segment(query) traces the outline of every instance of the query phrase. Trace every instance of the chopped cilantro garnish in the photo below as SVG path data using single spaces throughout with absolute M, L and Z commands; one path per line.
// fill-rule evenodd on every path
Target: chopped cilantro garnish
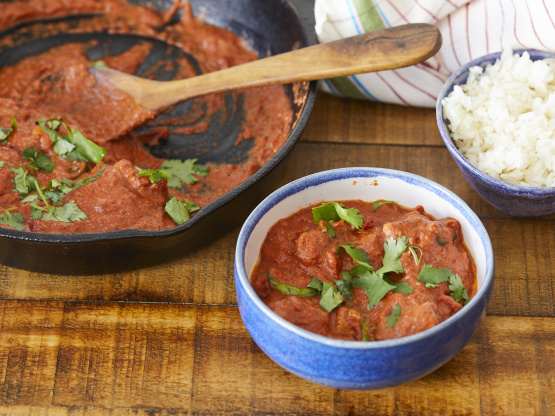
M 399 318 L 401 314 L 402 309 L 400 305 L 396 305 L 393 309 L 392 313 L 388 316 L 387 317 L 387 321 L 386 328 L 391 328 L 396 323 Z
M 449 276 L 453 274 L 448 268 L 435 268 L 432 266 L 424 263 L 416 280 L 426 284 L 426 287 L 435 287 L 439 284 L 445 282 L 449 280 Z
M 20 198 L 24 198 L 30 193 L 36 179 L 20 166 L 19 168 L 11 167 L 11 171 L 15 176 L 13 180 L 15 191 L 19 193 Z
M 436 237 L 436 241 L 438 245 L 442 246 L 448 244 L 448 241 L 438 235 Z
M 336 283 L 337 288 L 345 301 L 349 301 L 353 299 L 353 287 L 352 277 L 349 271 L 343 271 L 342 274 L 343 280 L 334 280 L 335 285 Z
M 371 329 L 367 324 L 365 320 L 363 319 L 361 322 L 362 337 L 362 341 L 370 341 L 374 338 L 370 336 Z
M 448 288 L 452 291 L 451 296 L 457 302 L 464 300 L 463 305 L 469 300 L 469 296 L 467 291 L 465 288 L 459 275 L 455 274 L 450 276 L 449 281 L 450 283 Z
M 335 249 L 338 254 L 341 247 L 343 248 L 350 257 L 360 265 L 370 270 L 374 270 L 373 266 L 369 264 L 369 258 L 366 252 L 361 248 L 355 248 L 357 244 L 351 243 L 346 244 L 337 246 Z
M 361 288 L 365 291 L 369 301 L 367 309 L 370 310 L 372 306 L 376 306 L 387 293 L 395 288 L 395 286 L 388 283 L 377 273 L 373 272 L 362 266 L 356 266 L 350 269 L 353 276 L 358 276 L 358 279 L 352 279 L 353 286 Z
M 0 215 L 0 224 L 8 226 L 21 231 L 25 230 L 25 227 L 23 226 L 24 220 L 23 216 L 19 213 L 13 213 L 6 211 Z
M 387 277 L 384 277 L 384 281 L 389 284 L 395 287 L 392 290 L 392 292 L 402 293 L 406 294 L 410 294 L 414 291 L 413 287 L 408 284 L 408 282 L 404 281 L 396 282 L 392 280 Z
M 90 65 L 94 68 L 109 68 L 109 67 L 104 61 L 100 60 L 94 62 Z
M 320 280 L 314 277 L 311 278 L 311 281 L 306 288 L 297 288 L 297 287 L 281 283 L 274 280 L 269 272 L 267 272 L 267 276 L 269 283 L 281 293 L 285 295 L 292 295 L 300 297 L 307 297 L 320 296 L 320 300 L 319 305 L 329 313 L 342 303 L 343 303 L 343 297 L 339 290 L 331 284 Z
M 0 128 L 0 145 L 4 145 L 6 144 L 9 137 L 16 129 L 17 128 L 17 124 L 16 120 L 14 116 L 12 116 L 11 121 L 11 128 L 9 129 L 4 128 Z
M 373 210 L 375 211 L 380 207 L 385 204 L 392 204 L 395 202 L 393 201 L 375 201 L 373 206 Z
M 40 219 L 46 221 L 72 222 L 77 221 L 86 220 L 88 217 L 77 205 L 74 200 L 72 200 L 62 206 L 58 206 L 50 205 L 50 203 L 60 203 L 64 196 L 49 187 L 44 188 L 45 192 L 42 190 L 35 178 L 33 185 L 37 192 L 37 194 L 32 195 L 24 199 L 22 202 L 28 202 L 35 201 L 31 203 L 32 210 L 31 217 L 36 220 Z M 40 197 L 45 206 L 41 206 L 37 203 Z
M 310 297 L 315 296 L 319 294 L 319 290 L 313 287 L 299 288 L 289 285 L 278 282 L 274 280 L 268 271 L 267 277 L 271 285 L 277 289 L 281 293 L 285 295 L 292 295 L 300 297 Z
M 419 247 L 415 246 L 409 246 L 408 248 L 411 253 L 412 254 L 416 264 L 419 264 L 422 258 L 423 253 L 421 249 Z M 420 253 L 420 255 L 419 256 L 416 252 L 417 249 Z
M 318 207 L 314 207 L 312 211 L 314 222 L 318 223 L 322 220 L 327 222 L 332 221 L 336 222 L 343 219 L 357 229 L 361 227 L 363 223 L 363 217 L 356 208 L 345 209 L 343 204 L 335 202 L 330 203 L 325 203 Z
M 84 212 L 80 210 L 75 201 L 72 200 L 62 206 L 49 206 L 48 209 L 44 213 L 41 219 L 44 221 L 72 222 L 86 220 L 87 216 Z
M 63 184 L 67 186 L 73 190 L 80 188 L 82 186 L 98 179 L 105 169 L 105 166 L 102 166 L 98 171 L 98 173 L 94 176 L 89 176 L 81 180 L 74 183 L 66 179 L 62 179 Z M 68 190 L 68 192 L 64 191 L 66 193 L 70 192 Z
M 193 175 L 206 176 L 209 171 L 209 167 L 204 165 L 196 165 L 197 159 L 188 159 L 184 161 L 178 160 L 166 160 L 161 164 L 160 168 L 168 174 L 168 187 L 177 188 L 181 188 L 185 184 L 194 184 L 199 180 Z
M 81 161 L 99 163 L 102 161 L 106 153 L 106 149 L 99 146 L 95 143 L 87 139 L 82 133 L 67 126 L 60 117 L 51 120 L 43 119 L 36 121 L 43 131 L 49 134 L 51 140 L 54 145 L 53 148 L 56 153 L 62 157 L 70 161 Z M 61 135 L 58 131 L 62 125 L 65 127 L 66 135 Z
M 389 272 L 400 273 L 404 272 L 402 265 L 399 258 L 402 254 L 407 248 L 407 242 L 408 240 L 406 236 L 402 236 L 397 239 L 389 238 L 384 244 L 384 257 L 382 261 L 383 267 L 377 272 L 382 274 L 382 275 Z
M 148 176 L 150 180 L 151 183 L 157 183 L 163 180 L 164 179 L 168 179 L 170 176 L 166 171 L 158 169 L 140 169 L 138 173 L 137 174 L 138 177 Z
M 321 297 L 319 305 L 329 313 L 343 302 L 343 298 L 340 292 L 331 284 L 326 282 L 322 282 L 322 286 Z
M 335 238 L 336 234 L 335 230 L 329 222 L 325 222 L 326 230 L 327 228 L 327 233 L 330 237 Z
M 384 280 L 384 275 L 389 272 L 400 273 L 405 272 L 399 258 L 406 249 L 406 245 L 408 240 L 406 236 L 402 236 L 396 240 L 390 237 L 384 244 L 384 257 L 382 261 L 382 267 L 376 271 L 368 262 L 368 256 L 361 248 L 355 249 L 352 244 L 341 245 L 345 250 L 358 264 L 358 266 L 352 267 L 350 273 L 354 276 L 358 276 L 358 279 L 352 279 L 352 285 L 363 289 L 366 293 L 369 299 L 368 310 L 372 306 L 376 306 L 383 297 L 390 291 L 396 291 L 404 293 L 412 293 L 412 288 L 406 282 L 396 283 Z M 343 274 L 344 279 L 347 275 Z
M 40 169 L 50 174 L 53 170 L 55 165 L 47 154 L 43 152 L 37 152 L 36 147 L 30 149 L 26 147 L 22 153 L 22 157 L 26 159 L 30 159 L 31 161 L 27 163 L 27 166 L 37 171 Z
M 64 199 L 67 194 L 76 189 L 99 178 L 105 168 L 103 165 L 95 176 L 90 176 L 74 183 L 64 177 L 61 182 L 56 179 L 50 181 L 47 186 L 40 188 L 38 184 L 34 178 L 31 179 L 34 181 L 31 185 L 37 192 L 37 193 L 30 194 L 22 199 L 21 203 L 35 202 L 42 199 L 47 206 L 49 202 L 54 205 L 59 205 Z M 43 214 L 39 212 L 35 214 L 39 217 Z M 40 211 L 42 207 L 36 207 Z
M 180 201 L 176 197 L 172 197 L 165 205 L 165 210 L 170 216 L 178 225 L 182 224 L 190 219 L 190 214 L 200 209 L 199 205 L 191 201 L 186 200 Z
M 435 268 L 430 265 L 424 264 L 417 278 L 418 281 L 425 283 L 427 288 L 434 288 L 441 283 L 445 282 L 449 282 L 449 289 L 452 291 L 451 296 L 457 302 L 464 300 L 463 305 L 470 299 L 467 291 L 464 287 L 461 279 L 459 275 L 453 273 L 449 268 Z

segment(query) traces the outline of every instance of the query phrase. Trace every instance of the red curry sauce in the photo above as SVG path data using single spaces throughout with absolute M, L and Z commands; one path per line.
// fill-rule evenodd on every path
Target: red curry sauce
M 277 222 L 269 231 L 262 245 L 258 262 L 251 276 L 251 282 L 257 294 L 277 314 L 296 325 L 314 333 L 341 340 L 381 340 L 399 338 L 426 330 L 440 323 L 461 309 L 465 300 L 455 301 L 447 281 L 430 288 L 417 279 L 424 265 L 447 269 L 460 277 L 469 298 L 477 291 L 476 267 L 463 239 L 460 223 L 454 218 L 435 219 L 420 206 L 410 209 L 394 203 L 383 204 L 375 210 L 373 203 L 357 201 L 343 201 L 345 208 L 356 208 L 363 217 L 363 225 L 357 229 L 344 220 L 328 223 L 333 227 L 335 236 L 331 236 L 324 220 L 316 224 L 313 218 L 311 206 Z M 385 277 L 396 283 L 406 282 L 412 289 L 410 294 L 389 290 L 376 306 L 368 306 L 370 294 L 360 287 L 353 287 L 351 300 L 342 296 L 342 303 L 329 313 L 320 304 L 321 296 L 302 297 L 283 293 L 270 282 L 269 275 L 275 282 L 301 289 L 307 288 L 313 278 L 338 286 L 337 281 L 343 281 L 345 272 L 359 264 L 342 249 L 336 249 L 341 245 L 349 244 L 364 251 L 368 257 L 368 263 L 376 270 L 381 269 L 384 258 L 384 243 L 391 238 L 396 240 L 403 236 L 407 237 L 407 248 L 399 257 L 404 273 L 387 273 Z M 410 245 L 417 257 L 409 249 Z
M 13 66 L 0 67 L 0 128 L 8 131 L 13 116 L 17 122 L 17 127 L 0 147 L 0 214 L 7 212 L 24 216 L 24 230 L 51 233 L 87 233 L 133 228 L 152 230 L 166 229 L 177 225 L 164 210 L 167 201 L 172 197 L 193 201 L 202 207 L 238 185 L 254 173 L 272 157 L 289 136 L 293 116 L 290 104 L 281 85 L 241 91 L 245 116 L 236 144 L 247 138 L 254 137 L 254 146 L 240 164 L 208 164 L 211 172 L 196 183 L 177 188 L 169 188 L 165 180 L 154 184 L 146 177 L 137 177 L 137 169 L 158 169 L 163 160 L 152 156 L 143 144 L 157 143 L 168 136 L 168 125 L 175 123 L 182 125 L 184 120 L 158 121 L 156 113 L 138 107 L 128 95 L 98 84 L 88 70 L 92 64 L 84 52 L 93 44 L 69 43 L 40 54 L 23 59 Z M 123 0 L 75 0 L 70 3 L 63 0 L 49 0 L 48 2 L 16 1 L 0 4 L 0 26 L 4 29 L 29 20 L 65 16 L 81 13 L 99 13 L 77 27 L 68 24 L 64 31 L 129 33 L 153 37 L 180 48 L 196 58 L 203 72 L 214 71 L 258 59 L 245 40 L 224 29 L 209 25 L 194 17 L 189 4 L 177 2 L 167 13 L 159 14 L 145 6 L 132 6 Z M 15 191 L 15 174 L 12 168 L 21 168 L 36 178 L 40 187 L 46 187 L 50 181 L 64 179 L 76 182 L 100 173 L 97 179 L 69 193 L 63 203 L 73 200 L 86 215 L 87 219 L 68 222 L 52 221 L 33 218 L 31 203 L 22 203 L 22 196 Z M 61 117 L 71 129 L 79 131 L 88 139 L 105 148 L 107 153 L 101 163 L 69 161 L 55 153 L 50 136 L 36 124 L 37 120 Z M 191 112 L 183 116 L 188 127 L 179 134 L 204 132 L 207 128 L 206 120 L 214 116 L 226 103 L 223 93 L 194 99 Z M 139 43 L 125 52 L 102 59 L 109 67 L 129 73 L 135 73 L 150 50 L 148 45 Z M 31 169 L 22 154 L 27 149 L 34 149 L 47 155 L 56 165 L 51 173 Z M 197 75 L 189 63 L 180 61 L 180 70 L 175 79 Z M 179 21 L 166 24 L 180 7 L 183 11 Z M 144 124 L 151 126 L 148 133 L 137 133 L 136 128 Z M 0 46 L 10 41 L 8 37 L 0 40 Z M 0 227 L 10 227 L 3 222 Z

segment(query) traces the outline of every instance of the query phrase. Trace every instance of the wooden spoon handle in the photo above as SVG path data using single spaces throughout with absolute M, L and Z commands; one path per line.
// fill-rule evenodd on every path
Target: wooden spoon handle
M 327 43 L 320 44 L 265 58 L 226 69 L 182 80 L 165 82 L 152 81 L 130 76 L 107 76 L 120 88 L 132 95 L 139 104 L 148 109 L 157 110 L 187 99 L 206 94 L 267 85 L 324 79 L 405 67 L 418 63 L 434 55 L 441 46 L 441 34 L 435 26 L 426 24 L 409 24 L 372 32 Z

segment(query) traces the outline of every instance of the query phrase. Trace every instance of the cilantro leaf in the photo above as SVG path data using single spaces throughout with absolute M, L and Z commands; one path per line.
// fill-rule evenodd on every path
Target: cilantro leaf
M 435 268 L 432 266 L 425 263 L 422 267 L 417 279 L 419 281 L 426 284 L 426 287 L 434 287 L 441 283 L 448 281 L 450 276 L 453 274 L 450 269 L 446 268 Z
M 65 158 L 70 161 L 81 161 L 99 163 L 102 161 L 106 153 L 106 149 L 99 146 L 95 143 L 87 139 L 82 133 L 67 126 L 60 117 L 53 119 L 42 119 L 37 121 L 42 130 L 48 134 L 53 144 L 54 151 L 63 158 Z M 57 131 L 62 124 L 65 128 L 68 134 L 62 135 Z
M 419 264 L 422 258 L 423 254 L 422 250 L 419 247 L 415 246 L 409 246 L 408 248 L 412 255 L 417 265 Z M 420 253 L 420 255 L 419 256 L 416 252 L 417 249 Z
M 389 238 L 384 244 L 384 257 L 382 261 L 383 266 L 377 271 L 382 275 L 389 272 L 401 273 L 405 271 L 404 270 L 400 261 L 399 262 L 399 258 L 406 249 L 408 240 L 406 236 L 402 236 L 397 239 Z
M 298 288 L 287 284 L 279 283 L 273 279 L 270 273 L 268 271 L 267 277 L 271 285 L 277 289 L 281 293 L 285 295 L 294 295 L 300 297 L 310 297 L 318 295 L 319 291 L 316 289 L 311 287 L 303 288 Z
M 342 272 L 343 280 L 334 280 L 334 282 L 341 295 L 345 301 L 349 301 L 354 298 L 353 289 L 354 286 L 352 280 L 352 275 L 347 271 Z
M 332 284 L 321 281 L 313 276 L 306 288 L 298 288 L 294 286 L 276 282 L 268 271 L 267 277 L 271 285 L 277 289 L 281 293 L 285 295 L 292 295 L 300 297 L 306 297 L 321 296 L 319 305 L 329 313 L 343 302 L 343 299 L 341 294 Z
M 363 217 L 356 208 L 345 209 L 343 204 L 340 204 L 336 202 L 328 202 L 312 209 L 313 218 L 316 224 L 323 220 L 327 222 L 332 221 L 336 222 L 342 219 L 358 229 L 363 225 Z
M 15 118 L 12 114 L 11 123 L 11 128 L 9 129 L 4 128 L 0 128 L 0 145 L 5 145 L 10 135 L 15 131 L 17 127 L 17 123 Z
M 208 174 L 210 167 L 203 165 L 196 165 L 197 159 L 188 159 L 184 161 L 178 160 L 166 160 L 161 164 L 160 168 L 169 175 L 168 180 L 168 187 L 177 188 L 181 188 L 185 184 L 194 184 L 199 180 L 193 175 L 204 176 Z
M 346 251 L 359 265 L 351 268 L 351 274 L 359 277 L 352 280 L 352 285 L 363 289 L 366 293 L 369 300 L 368 309 L 372 306 L 376 306 L 383 297 L 390 291 L 394 291 L 408 294 L 413 292 L 413 288 L 406 282 L 395 283 L 390 280 L 385 280 L 384 275 L 389 272 L 402 273 L 404 270 L 399 258 L 406 249 L 408 240 L 406 236 L 402 236 L 396 240 L 392 238 L 388 239 L 384 244 L 384 257 L 382 261 L 383 266 L 377 271 L 368 263 L 369 259 L 367 254 L 361 249 L 355 249 L 353 244 L 349 244 L 341 245 L 335 248 L 343 247 Z
M 323 287 L 321 293 L 321 297 L 319 305 L 329 313 L 343 302 L 343 299 L 340 292 L 331 284 L 326 282 L 322 282 Z
M 356 245 L 353 243 L 349 243 L 342 245 L 338 245 L 335 249 L 337 254 L 342 247 L 350 257 L 360 265 L 370 270 L 374 270 L 373 266 L 369 264 L 369 258 L 366 252 L 361 248 L 354 248 Z
M 362 288 L 365 292 L 369 301 L 367 308 L 370 310 L 372 306 L 376 306 L 379 302 L 387 293 L 395 288 L 395 286 L 388 283 L 380 276 L 376 273 L 371 271 L 364 267 L 360 266 L 351 267 L 351 273 L 356 276 L 358 276 L 358 279 L 353 279 L 352 283 L 356 287 Z
M 460 277 L 458 274 L 452 274 L 449 279 L 450 284 L 449 285 L 449 289 L 452 291 L 451 296 L 457 303 L 464 300 L 463 304 L 469 301 L 469 296 L 467 291 L 464 286 Z
M 327 222 L 334 221 L 339 221 L 340 219 L 338 214 L 333 203 L 324 203 L 318 207 L 312 208 L 313 220 L 317 224 L 322 220 Z
M 442 246 L 448 244 L 448 241 L 442 238 L 441 236 L 437 235 L 436 237 L 436 241 L 438 245 Z
M 335 230 L 329 222 L 325 222 L 326 230 L 327 228 L 327 233 L 331 238 L 335 238 L 336 234 Z
M 70 160 L 75 160 L 89 162 L 100 163 L 103 159 L 107 152 L 105 148 L 99 146 L 95 143 L 86 138 L 82 133 L 74 129 L 70 129 L 72 138 L 75 145 L 75 155 L 71 155 L 76 159 L 67 159 Z
M 393 201 L 387 201 L 383 200 L 385 201 L 375 201 L 373 206 L 373 210 L 375 211 L 380 207 L 385 204 L 392 204 L 395 202 Z
M 68 190 L 70 191 L 64 190 L 62 186 L 58 187 L 65 193 L 69 193 L 72 189 L 73 190 L 77 189 L 85 185 L 98 179 L 105 169 L 106 166 L 102 166 L 99 170 L 97 174 L 94 176 L 89 176 L 81 180 L 74 183 L 66 179 L 62 179 L 63 184 L 67 185 L 70 189 Z
M 449 289 L 452 291 L 451 296 L 455 301 L 459 302 L 464 300 L 463 305 L 470 299 L 467 291 L 465 288 L 459 275 L 453 273 L 449 268 L 433 268 L 433 266 L 424 264 L 416 280 L 426 283 L 426 288 L 434 288 L 439 284 L 445 282 L 449 282 Z
M 312 288 L 318 291 L 319 293 L 322 292 L 323 286 L 323 282 L 316 278 L 312 276 L 311 278 L 311 282 L 307 285 L 307 287 Z
M 59 205 L 65 198 L 66 194 L 63 192 L 59 190 L 55 189 L 51 189 L 44 191 L 44 197 L 54 205 Z
M 199 205 L 191 201 L 187 200 L 180 201 L 175 196 L 167 202 L 165 206 L 165 210 L 170 216 L 178 225 L 182 224 L 190 219 L 190 214 L 200 209 Z
M 176 224 L 180 225 L 184 223 L 190 219 L 190 215 L 187 209 L 184 204 L 182 204 L 176 197 L 172 197 L 165 205 L 165 210 L 168 214 L 173 219 Z
M 164 179 L 168 179 L 170 176 L 166 171 L 158 169 L 140 169 L 138 173 L 137 174 L 138 177 L 142 177 L 147 176 L 149 177 L 151 183 L 157 183 L 163 180 Z
M 6 211 L 0 215 L 0 224 L 8 226 L 21 231 L 25 230 L 25 228 L 22 224 L 24 223 L 24 217 L 19 213 L 13 213 Z
M 24 198 L 31 192 L 30 188 L 34 186 L 36 179 L 20 166 L 19 168 L 11 167 L 11 171 L 15 176 L 13 180 L 15 191 L 19 193 L 20 198 Z
M 384 281 L 393 286 L 394 286 L 393 292 L 408 294 L 412 294 L 414 290 L 412 286 L 410 286 L 408 282 L 404 281 L 396 282 L 392 280 L 387 277 L 384 277 Z
M 192 201 L 185 199 L 181 201 L 189 213 L 192 213 L 197 211 L 200 210 L 200 206 L 196 203 Z
M 47 154 L 43 152 L 37 152 L 36 147 L 30 149 L 26 147 L 22 153 L 22 157 L 26 159 L 30 159 L 32 161 L 27 163 L 28 166 L 33 169 L 38 171 L 39 169 L 51 174 L 53 170 L 55 165 Z
M 362 337 L 362 341 L 371 341 L 373 338 L 370 334 L 372 330 L 372 328 L 368 326 L 364 318 L 361 322 Z
M 401 314 L 402 309 L 400 305 L 396 305 L 393 309 L 392 313 L 388 316 L 387 317 L 387 321 L 386 328 L 390 328 L 396 323 L 399 318 Z
M 100 60 L 94 62 L 90 65 L 94 68 L 109 68 L 109 67 L 104 61 Z
M 42 207 L 37 204 L 37 202 L 35 202 L 31 204 L 32 209 L 31 216 L 32 219 L 35 220 L 41 219 L 41 218 L 44 213 L 44 212 L 48 210 L 48 208 Z
M 49 206 L 47 211 L 43 215 L 41 219 L 44 221 L 72 222 L 85 220 L 89 217 L 78 207 L 73 199 L 66 204 L 62 206 Z

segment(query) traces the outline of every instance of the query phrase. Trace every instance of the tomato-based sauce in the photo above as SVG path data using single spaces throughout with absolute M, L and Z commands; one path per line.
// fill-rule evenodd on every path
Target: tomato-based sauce
M 476 267 L 464 242 L 460 223 L 454 218 L 435 219 L 420 206 L 410 209 L 394 203 L 378 205 L 357 200 L 341 202 L 346 209 L 355 209 L 363 217 L 360 226 L 356 227 L 344 219 L 336 221 L 315 221 L 311 207 L 305 208 L 273 225 L 263 242 L 258 262 L 250 278 L 255 291 L 270 308 L 283 318 L 309 331 L 332 338 L 347 340 L 381 340 L 398 338 L 417 333 L 433 327 L 458 312 L 477 290 Z M 316 280 L 320 286 L 327 284 L 331 285 L 331 292 L 317 291 L 310 292 Z M 444 273 L 443 278 L 433 284 L 437 272 Z M 402 268 L 390 269 L 396 258 Z M 384 258 L 387 244 L 390 258 Z M 331 294 L 335 294 L 334 302 L 330 308 Z
M 253 139 L 251 150 L 237 163 L 207 163 L 208 172 L 206 176 L 193 173 L 194 181 L 176 186 L 165 178 L 154 183 L 148 176 L 137 176 L 138 170 L 159 170 L 165 158 L 153 156 L 145 145 L 154 145 L 167 139 L 171 131 L 183 135 L 207 132 L 211 120 L 222 116 L 226 103 L 226 94 L 213 94 L 192 100 L 188 112 L 171 118 L 137 106 L 131 97 L 97 81 L 89 70 L 94 64 L 85 51 L 100 45 L 95 40 L 84 42 L 67 43 L 21 59 L 16 64 L 0 67 L 0 139 L 0 227 L 14 228 L 14 217 L 18 220 L 15 228 L 31 231 L 53 233 L 89 233 L 134 228 L 149 230 L 167 229 L 177 225 L 165 208 L 171 198 L 190 201 L 202 207 L 240 184 L 264 165 L 286 141 L 294 121 L 290 102 L 282 86 L 255 88 L 233 93 L 234 100 L 241 101 L 244 114 L 235 145 L 240 146 L 244 140 Z M 76 0 L 71 2 L 53 0 L 48 2 L 16 1 L 0 4 L 0 27 L 6 28 L 37 19 L 56 18 L 56 30 L 64 33 L 108 31 L 112 34 L 129 34 L 146 36 L 176 47 L 194 57 L 203 74 L 258 59 L 245 40 L 226 30 L 206 24 L 193 16 L 190 4 L 177 2 L 165 13 L 160 14 L 145 6 L 133 6 L 122 0 Z M 54 137 L 36 121 L 57 119 L 64 122 L 53 130 L 63 137 L 74 130 L 105 150 L 102 160 L 93 161 L 72 158 L 60 153 Z M 101 64 L 128 73 L 136 73 L 153 47 L 151 42 L 139 42 L 122 53 L 103 56 Z M 159 70 L 176 71 L 174 79 L 196 76 L 199 69 L 185 58 L 163 63 L 168 68 L 150 68 L 151 73 Z M 53 165 L 50 171 L 35 163 L 28 153 L 31 149 L 37 155 L 46 155 Z M 91 18 L 65 25 L 63 17 L 91 13 Z M 62 210 L 71 201 L 83 213 L 73 216 Z M 0 40 L 0 47 L 10 46 L 11 38 L 7 36 Z M 66 189 L 65 197 L 50 198 L 52 191 L 59 194 Z M 71 189 L 55 186 L 64 179 Z M 84 180 L 80 187 L 71 185 Z M 151 76 L 148 71 L 140 76 Z M 137 128 L 147 126 L 147 131 Z

